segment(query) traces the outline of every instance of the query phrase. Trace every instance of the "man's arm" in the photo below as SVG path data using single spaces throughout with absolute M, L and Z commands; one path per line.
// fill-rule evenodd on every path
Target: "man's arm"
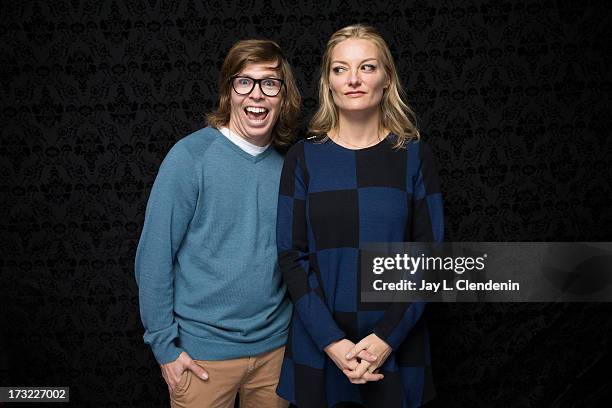
M 161 365 L 176 360 L 183 350 L 175 346 L 175 340 L 178 336 L 178 325 L 174 318 L 174 264 L 177 253 L 193 217 L 198 196 L 198 188 L 192 154 L 179 142 L 170 151 L 162 163 L 150 194 L 145 216 L 145 220 L 136 255 L 135 268 L 136 280 L 139 287 L 139 299 L 141 318 L 145 329 L 144 342 L 150 345 L 156 359 Z

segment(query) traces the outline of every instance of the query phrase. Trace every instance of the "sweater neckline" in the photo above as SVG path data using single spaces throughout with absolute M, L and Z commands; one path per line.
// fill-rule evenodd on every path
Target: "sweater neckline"
M 246 152 L 222 134 L 219 130 L 215 128 L 210 128 L 218 133 L 217 138 L 220 142 L 231 149 L 245 159 L 253 163 L 256 163 L 264 159 L 271 154 L 274 149 L 273 144 L 270 144 L 267 149 L 258 155 L 254 156 Z

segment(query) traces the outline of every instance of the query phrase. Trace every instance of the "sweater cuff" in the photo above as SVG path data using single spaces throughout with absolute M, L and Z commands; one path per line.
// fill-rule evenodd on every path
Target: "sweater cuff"
M 346 334 L 340 330 L 331 333 L 326 337 L 319 337 L 317 340 L 317 345 L 320 350 L 323 351 L 331 344 L 346 338 Z
M 425 307 L 425 302 L 416 302 L 410 304 L 406 309 L 402 309 L 399 303 L 394 304 L 385 312 L 385 318 L 374 327 L 373 331 L 377 336 L 383 340 L 395 351 L 403 342 L 416 323 L 420 318 Z
M 294 303 L 295 308 L 294 313 L 296 312 L 319 350 L 323 351 L 330 343 L 346 337 L 346 335 L 338 326 L 329 310 L 318 295 L 314 291 L 310 291 L 295 302 Z
M 395 337 L 395 341 L 393 341 L 393 338 L 387 333 L 379 327 L 378 326 L 373 329 L 373 334 L 374 334 L 390 346 L 393 351 L 395 352 L 400 345 L 401 345 L 403 338 L 399 338 L 398 336 L 393 336 Z
M 156 360 L 160 364 L 164 364 L 175 361 L 178 357 L 178 356 L 184 351 L 173 344 L 164 348 L 158 347 L 152 349 L 154 355 Z
M 183 350 L 175 345 L 175 339 L 178 338 L 178 325 L 175 321 L 172 325 L 164 329 L 153 332 L 147 331 L 144 336 L 145 343 L 150 345 L 151 348 L 156 360 L 160 364 L 165 364 L 176 360 Z

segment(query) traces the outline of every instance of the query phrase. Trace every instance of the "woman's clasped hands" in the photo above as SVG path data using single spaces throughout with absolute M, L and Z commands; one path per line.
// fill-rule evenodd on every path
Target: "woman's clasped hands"
M 377 372 L 378 368 L 383 365 L 391 352 L 391 348 L 388 344 L 373 333 L 364 338 L 356 344 L 347 339 L 343 339 L 333 343 L 326 347 L 325 351 L 332 360 L 343 373 L 347 376 L 351 383 L 356 384 L 364 384 L 370 381 L 377 381 L 383 379 L 384 375 Z

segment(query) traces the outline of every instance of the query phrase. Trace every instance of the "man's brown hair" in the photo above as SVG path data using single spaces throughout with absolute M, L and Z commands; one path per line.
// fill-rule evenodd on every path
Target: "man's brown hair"
M 232 77 L 238 74 L 249 64 L 255 64 L 272 62 L 276 64 L 276 70 L 285 85 L 278 96 L 282 98 L 278 119 L 272 130 L 271 141 L 276 147 L 287 147 L 292 143 L 300 107 L 301 97 L 296 85 L 290 66 L 281 49 L 276 43 L 270 40 L 263 40 L 252 39 L 237 42 L 230 50 L 225 59 L 222 66 L 219 79 L 219 103 L 216 110 L 206 115 L 207 122 L 211 126 L 218 128 L 229 124 L 231 111 L 231 95 L 233 91 L 230 81 Z

